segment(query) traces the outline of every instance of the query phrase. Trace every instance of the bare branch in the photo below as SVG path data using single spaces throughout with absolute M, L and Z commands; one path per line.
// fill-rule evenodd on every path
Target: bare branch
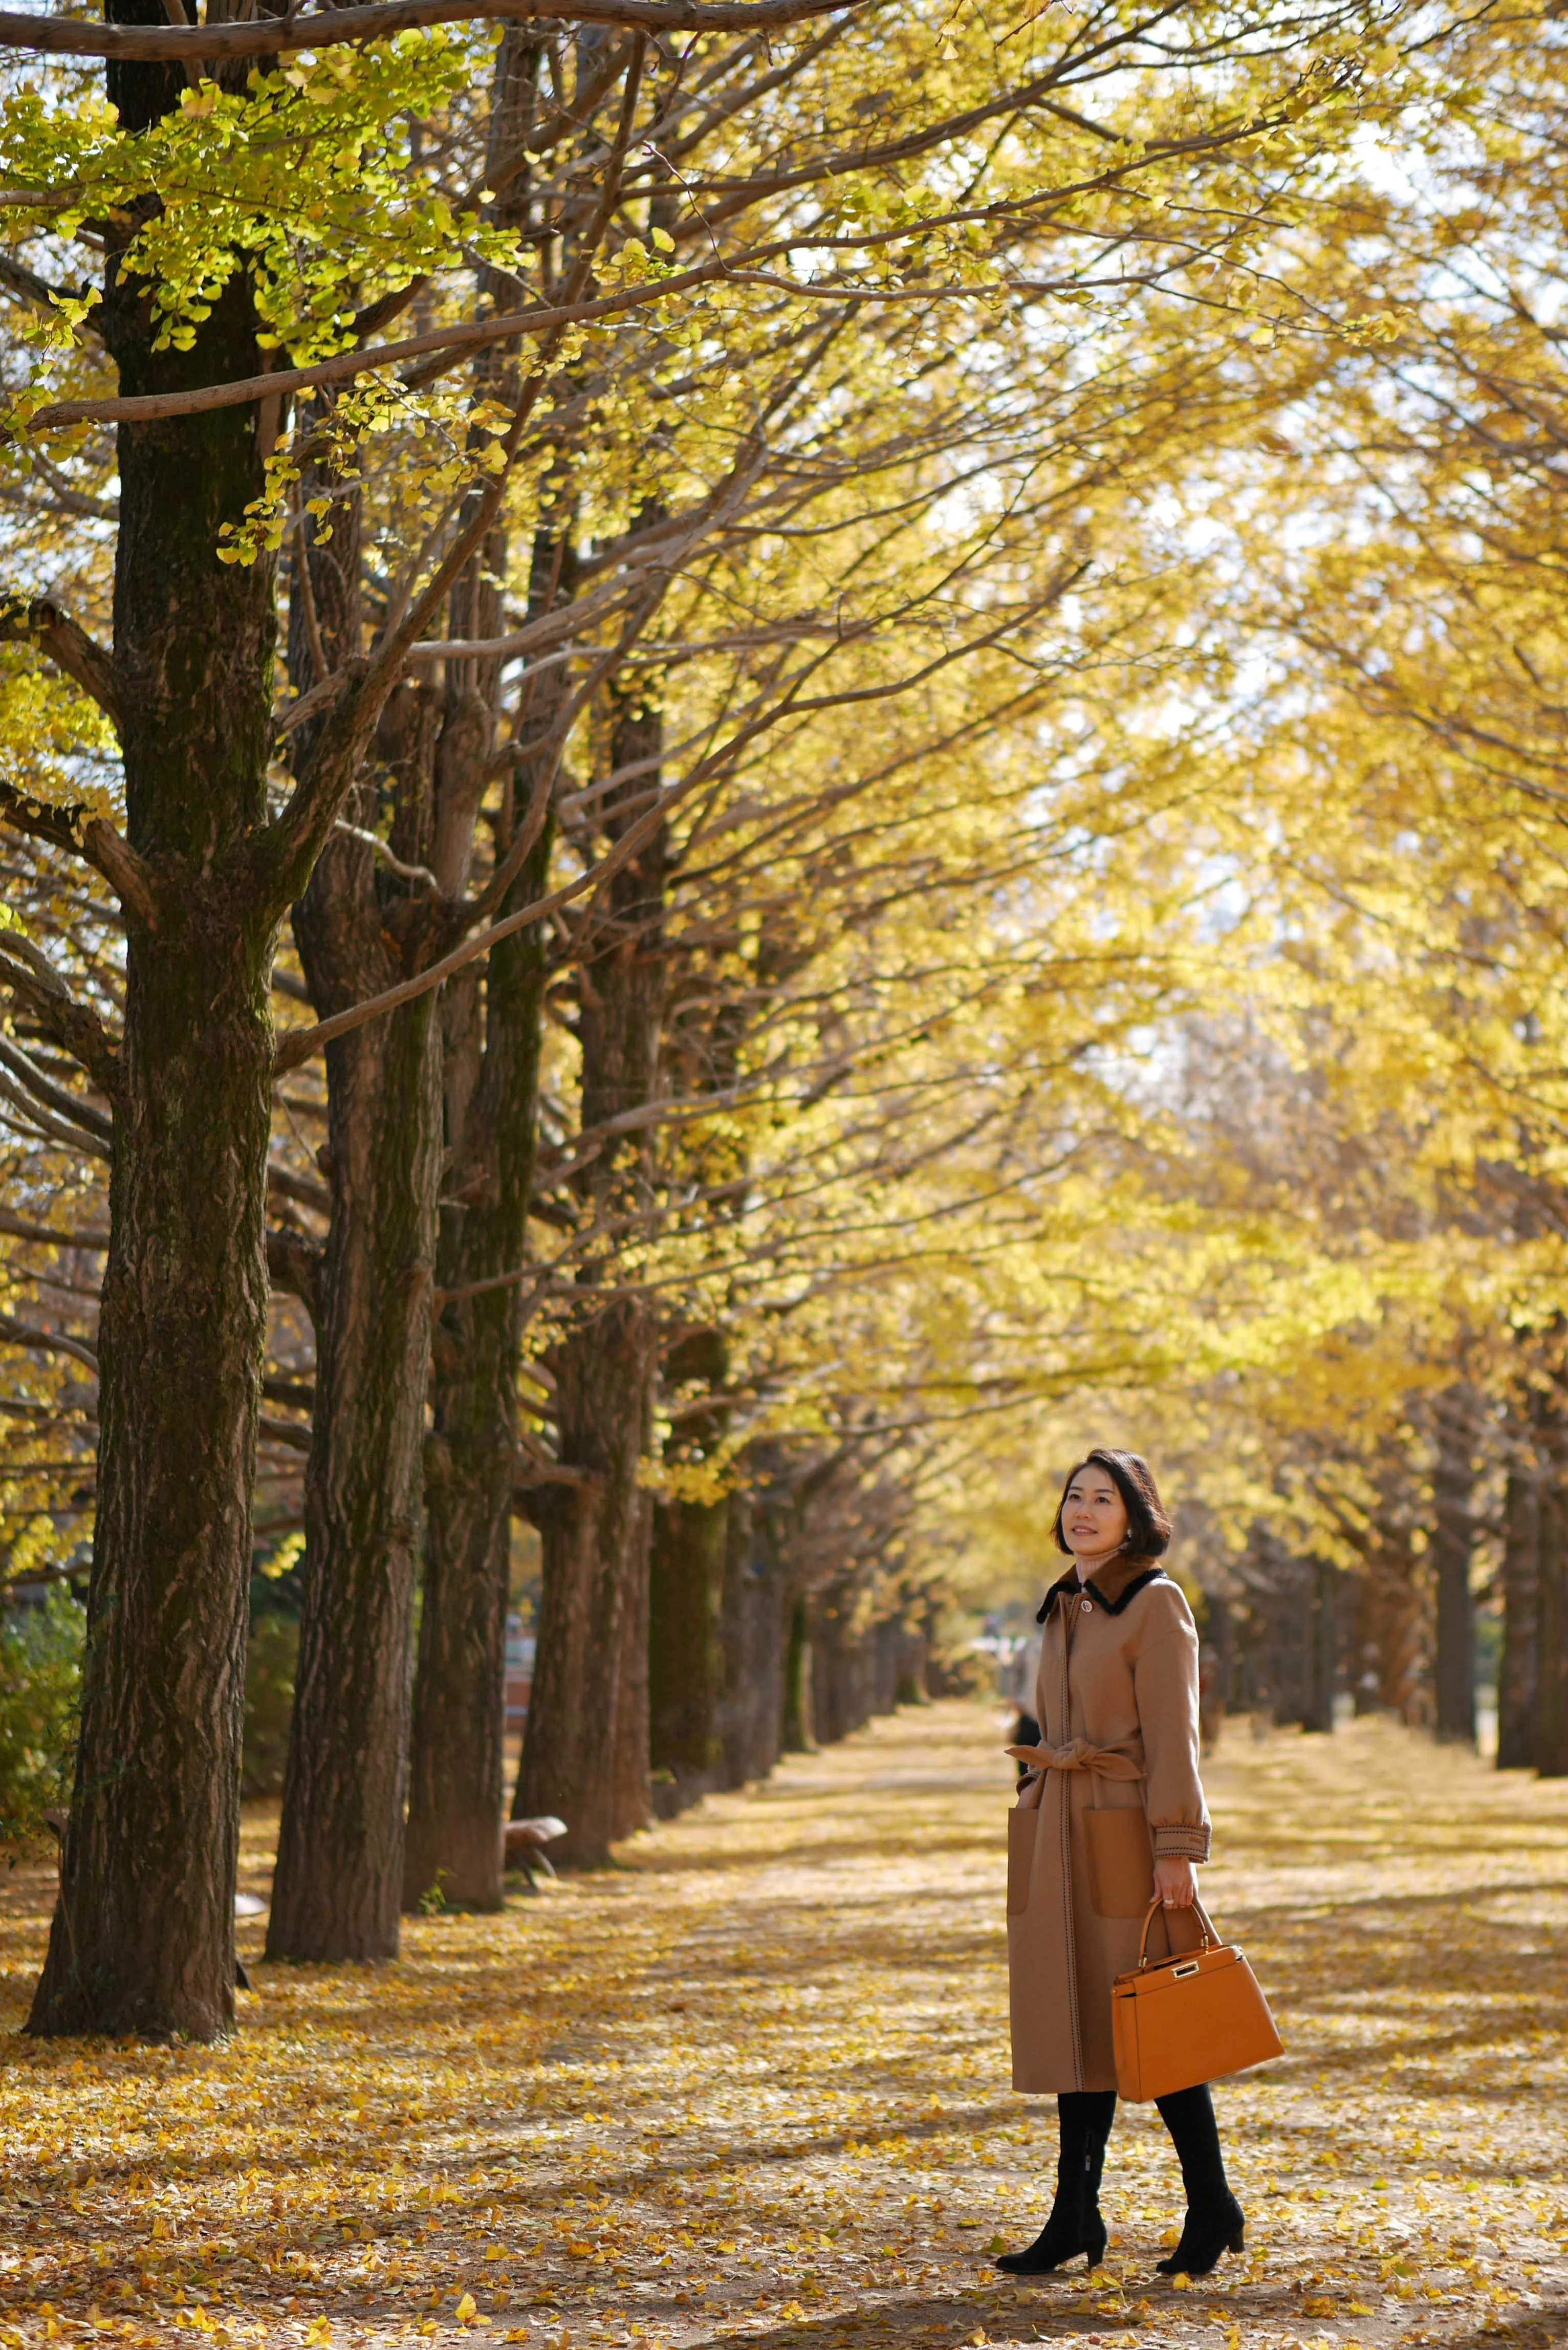
M 78 1361 L 96 1374 L 98 1370 L 97 1352 L 90 1343 L 61 1334 L 47 1332 L 0 1315 L 0 1340 L 34 1351 L 59 1353 Z
M 340 817 L 336 822 L 334 829 L 355 839 L 367 847 L 393 872 L 404 879 L 419 882 L 433 890 L 440 891 L 440 884 L 435 874 L 426 866 L 408 863 L 399 858 L 379 835 L 364 827 L 354 825 Z
M 268 1230 L 266 1240 L 268 1273 L 274 1289 L 286 1291 L 301 1300 L 315 1325 L 318 1317 L 321 1248 L 299 1233 L 286 1228 Z
M 268 1161 L 266 1175 L 269 1191 L 325 1215 L 330 1212 L 332 1196 L 325 1185 L 296 1175 L 275 1161 Z
M 111 655 L 48 598 L 0 598 L 0 642 L 33 641 L 86 691 L 109 718 L 118 735 L 122 731 Z
M 80 421 L 148 421 L 252 402 L 348 380 L 430 352 L 482 348 L 524 335 L 548 337 L 571 325 L 644 307 L 726 274 L 722 261 L 712 261 L 587 302 L 573 300 L 560 306 L 539 305 L 347 353 L 306 368 L 286 369 L 177 392 L 52 403 L 36 411 L 27 423 L 29 432 L 50 430 Z M 781 244 L 766 249 L 770 256 L 789 249 Z
M 79 1062 L 104 1092 L 113 1097 L 119 1080 L 119 1052 L 94 1011 L 76 1000 L 40 948 L 15 932 L 0 932 L 0 983 L 10 987 L 57 1045 Z
M 57 296 L 77 293 L 80 289 L 56 287 L 10 255 L 0 255 L 0 287 L 51 316 L 57 316 Z M 91 327 L 94 322 L 90 312 L 87 323 Z
M 521 10 L 516 0 L 373 0 L 373 5 L 295 12 L 271 19 L 189 27 L 127 26 L 88 20 L 0 11 L 0 46 L 14 49 L 138 61 L 211 61 L 249 58 L 385 37 L 401 30 L 448 23 L 481 21 L 597 23 L 652 31 L 744 33 L 781 27 L 846 8 L 846 0 L 535 0 Z
M 749 252 L 744 270 L 722 255 L 587 301 L 571 295 L 558 306 L 538 305 L 337 356 L 310 367 L 281 370 L 182 391 L 48 403 L 35 411 L 25 429 L 36 432 L 85 421 L 146 422 L 248 403 L 343 381 L 430 353 L 479 349 L 524 336 L 553 339 L 568 326 L 629 313 L 716 281 L 754 284 L 818 301 L 923 303 L 936 296 L 971 300 L 1009 290 L 1004 285 L 866 288 L 770 276 L 756 265 L 801 251 L 858 251 L 909 234 L 901 228 L 876 236 L 777 239 Z M 403 383 L 406 390 L 423 380 L 418 370 Z M 1026 290 L 1034 295 L 1052 288 L 1032 282 Z
M 85 857 L 109 881 L 128 911 L 136 913 L 148 928 L 157 928 L 160 908 L 151 869 L 113 826 L 81 805 L 61 806 L 46 804 L 0 779 L 0 816 L 24 832 Z M 33 641 L 88 694 L 119 733 L 120 719 L 110 654 L 47 598 L 0 598 L 0 641 Z
M 259 1431 L 293 1451 L 308 1453 L 312 1441 L 309 1430 L 296 1424 L 262 1415 L 258 1422 Z
M 108 1161 L 111 1147 L 104 1139 L 39 1104 L 30 1089 L 5 1074 L 0 1074 L 0 1097 L 22 1117 L 26 1127 L 68 1149 Z
M 542 919 L 603 883 L 636 856 L 668 816 L 669 798 L 660 800 L 625 834 L 607 855 L 581 877 L 486 928 L 414 977 L 310 1027 L 288 1032 L 280 1042 L 274 1061 L 274 1075 L 279 1076 L 314 1057 L 329 1041 L 429 992 L 454 972 L 490 951 L 501 940 Z
M 472 556 L 482 546 L 501 510 L 529 421 L 546 383 L 547 372 L 564 330 L 559 325 L 546 335 L 514 402 L 512 421 L 500 446 L 501 464 L 491 473 L 423 587 L 386 626 L 369 658 L 343 664 L 354 679 L 352 693 L 333 710 L 288 801 L 261 839 L 267 889 L 280 909 L 303 889 L 327 827 L 336 818 L 366 739 L 406 664 L 406 658 Z M 567 280 L 564 310 L 577 305 L 618 203 L 643 74 L 647 37 L 639 32 L 632 39 L 617 133 L 597 207 Z M 311 1033 L 323 1042 L 332 1023 L 326 1023 Z M 422 994 L 430 983 L 421 977 L 411 992 Z M 295 1063 L 281 1055 L 275 1067 L 284 1070 Z
M 66 1231 L 56 1227 L 36 1223 L 0 1206 L 0 1232 L 35 1244 L 102 1251 L 109 1247 L 109 1236 L 106 1230 Z
M 81 805 L 64 806 L 42 803 L 0 778 L 0 817 L 20 831 L 85 858 L 109 881 L 127 910 L 135 912 L 149 930 L 157 929 L 161 911 L 151 870 L 113 826 Z
M 42 1106 L 74 1124 L 105 1146 L 113 1140 L 113 1119 L 50 1078 L 17 1044 L 0 1035 L 0 1063 Z
M 84 827 L 80 839 L 83 852 L 116 892 L 127 912 L 134 912 L 149 930 L 157 930 L 161 910 L 151 868 L 118 830 L 105 819 L 94 816 Z

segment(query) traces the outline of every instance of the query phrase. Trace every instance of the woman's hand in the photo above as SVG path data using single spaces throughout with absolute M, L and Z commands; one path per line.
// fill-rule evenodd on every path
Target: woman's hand
M 1155 1863 L 1155 1881 L 1156 1890 L 1164 1907 L 1184 1908 L 1193 1906 L 1197 1894 L 1197 1873 L 1194 1862 L 1183 1857 L 1161 1856 Z

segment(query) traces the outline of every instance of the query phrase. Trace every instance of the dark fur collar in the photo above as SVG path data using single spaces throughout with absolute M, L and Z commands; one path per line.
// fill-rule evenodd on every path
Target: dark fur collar
M 1081 1587 L 1110 1616 L 1119 1615 L 1139 1591 L 1155 1580 L 1164 1579 L 1164 1568 L 1145 1559 L 1130 1558 L 1110 1562 Z M 1068 1570 L 1048 1591 L 1037 1615 L 1036 1621 L 1044 1626 L 1059 1599 L 1077 1593 L 1079 1586 L 1075 1568 Z

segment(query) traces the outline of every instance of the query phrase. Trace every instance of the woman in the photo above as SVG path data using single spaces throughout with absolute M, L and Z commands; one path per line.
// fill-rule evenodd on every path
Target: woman
M 1183 1593 L 1158 1564 L 1171 1534 L 1148 1466 L 1137 1453 L 1095 1449 L 1068 1479 L 1052 1533 L 1074 1565 L 1046 1594 L 1034 1712 L 1042 1726 L 1040 1746 L 1009 1750 L 1030 1768 L 1010 1821 L 1009 1931 L 1013 2087 L 1028 2095 L 1056 2092 L 1060 2133 L 1055 2202 L 1034 2244 L 997 2262 L 1013 2274 L 1045 2273 L 1081 2252 L 1096 2266 L 1107 2242 L 1097 2191 L 1116 2102 L 1111 2005 L 1113 1977 L 1137 1964 L 1143 1920 L 1157 1891 L 1163 1909 L 1150 1934 L 1151 1954 L 1197 1946 L 1195 1864 L 1208 1859 L 1211 1835 L 1199 1773 L 1198 1635 Z M 1188 2205 L 1180 2242 L 1160 2271 L 1202 2275 L 1243 2241 L 1244 2215 L 1227 2182 L 1210 2091 L 1206 2085 L 1156 2100 L 1179 2157 Z

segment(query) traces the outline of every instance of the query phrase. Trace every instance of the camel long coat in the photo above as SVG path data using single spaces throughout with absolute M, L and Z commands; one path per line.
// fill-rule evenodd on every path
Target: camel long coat
M 1147 1560 L 1116 1563 L 1080 1588 L 1074 1569 L 1047 1593 L 1036 1694 L 1042 1769 L 1009 1815 L 1009 1956 L 1013 2087 L 1028 2095 L 1116 2088 L 1110 1993 L 1114 1976 L 1137 1964 L 1142 1923 L 1153 1891 L 1153 1859 L 1166 1855 L 1207 1860 L 1211 1835 L 1199 1777 L 1198 1638 L 1190 1610 L 1179 1587 Z M 1201 1937 L 1189 1912 L 1157 1915 L 1149 1943 L 1151 1954 L 1195 1946 Z

